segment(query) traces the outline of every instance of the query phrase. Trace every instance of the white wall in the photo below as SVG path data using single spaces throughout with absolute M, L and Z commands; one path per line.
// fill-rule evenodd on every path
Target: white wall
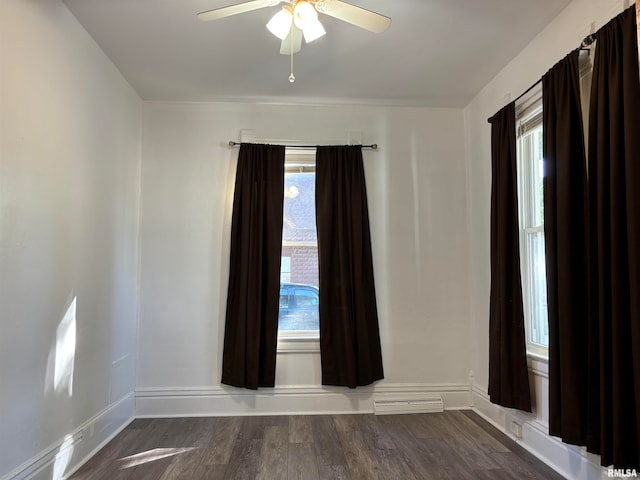
M 140 99 L 62 3 L 57 0 L 1 0 L 0 5 L 0 355 L 0 477 L 16 475 L 18 479 L 42 469 L 37 477 L 56 478 L 124 424 L 134 413 L 138 249 L 137 232 L 140 154 Z
M 623 10 L 625 3 L 621 0 L 574 0 L 514 59 L 487 85 L 465 109 L 465 120 L 467 131 L 467 159 L 469 203 L 469 238 L 470 278 L 472 295 L 470 313 L 471 317 L 470 342 L 471 362 L 474 373 L 474 389 L 477 406 L 499 423 L 507 425 L 513 412 L 503 409 L 498 411 L 485 401 L 488 381 L 488 352 L 490 269 L 490 190 L 491 186 L 490 129 L 487 119 L 503 106 L 523 92 L 550 68 L 572 50 L 577 47 L 585 36 L 592 32 L 592 28 L 598 29 Z M 599 459 L 590 457 L 591 463 L 584 460 L 582 451 L 576 448 L 565 449 L 563 445 L 550 439 L 546 434 L 548 430 L 548 380 L 545 375 L 546 365 L 533 361 L 531 379 L 538 413 L 533 417 L 519 417 L 528 422 L 523 443 L 544 456 L 570 478 L 599 478 L 603 472 L 592 463 L 599 463 Z
M 468 329 L 466 187 L 463 110 L 345 106 L 299 106 L 214 103 L 206 104 L 145 103 L 143 109 L 143 165 L 141 235 L 142 249 L 139 377 L 137 406 L 139 415 L 256 413 L 371 410 L 370 393 L 403 389 L 414 392 L 450 390 L 452 406 L 468 405 L 468 353 L 465 345 Z M 228 140 L 238 140 L 241 129 L 253 129 L 258 139 L 301 140 L 314 143 L 346 143 L 349 130 L 362 131 L 364 143 L 379 143 L 380 152 L 364 151 L 372 232 L 373 251 L 385 373 L 385 380 L 372 390 L 320 389 L 319 354 L 279 354 L 277 361 L 276 391 L 261 390 L 259 395 L 220 386 L 220 378 L 228 270 L 230 222 L 237 151 L 227 148 Z

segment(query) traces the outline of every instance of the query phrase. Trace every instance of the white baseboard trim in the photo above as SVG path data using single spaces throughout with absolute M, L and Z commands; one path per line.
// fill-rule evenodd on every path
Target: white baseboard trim
M 203 387 L 191 387 L 137 388 L 136 393 L 136 416 L 141 418 L 150 417 L 221 416 L 252 415 L 264 415 L 373 413 L 373 399 L 392 399 L 398 396 L 405 398 L 421 398 L 426 394 L 439 395 L 443 398 L 445 409 L 470 408 L 470 391 L 468 383 L 459 384 L 382 384 L 354 389 L 305 385 L 280 387 L 255 391 L 223 386 Z
M 608 478 L 607 471 L 599 465 L 599 457 L 588 453 L 584 448 L 574 446 L 563 443 L 560 439 L 549 435 L 547 425 L 532 415 L 516 410 L 505 408 L 491 403 L 487 391 L 474 384 L 471 389 L 473 410 L 483 418 L 508 436 L 529 452 L 541 460 L 569 480 L 601 480 Z M 516 421 L 524 426 L 522 438 L 516 438 L 510 431 L 511 421 Z
M 125 428 L 134 417 L 135 403 L 135 394 L 131 393 L 96 414 L 77 428 L 13 470 L 3 476 L 0 480 L 61 480 L 69 477 L 99 450 Z

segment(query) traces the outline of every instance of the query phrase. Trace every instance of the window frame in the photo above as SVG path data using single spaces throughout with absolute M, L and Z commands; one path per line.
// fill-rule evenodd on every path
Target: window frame
M 543 136 L 542 125 L 542 86 L 540 85 L 522 99 L 516 107 L 517 147 L 518 203 L 519 233 L 523 311 L 524 315 L 526 348 L 528 356 L 540 359 L 548 359 L 548 346 L 534 341 L 533 328 L 542 328 L 545 320 L 548 328 L 548 315 L 546 307 L 544 311 L 544 318 L 540 318 L 540 312 L 536 315 L 536 297 L 534 276 L 535 276 L 534 246 L 535 236 L 542 235 L 544 249 L 544 220 L 540 224 L 535 217 L 536 210 L 535 203 L 538 198 L 535 194 L 536 182 L 536 169 L 540 168 L 537 164 L 538 160 L 533 158 L 531 154 L 534 148 L 534 135 L 539 131 Z M 539 208 L 544 208 L 544 198 Z M 546 269 L 544 289 L 546 289 Z
M 319 330 L 296 331 L 290 330 L 282 331 L 278 330 L 278 334 L 277 353 L 320 353 Z M 294 172 L 298 172 L 302 173 L 311 172 L 315 173 L 316 168 L 315 153 L 315 149 L 304 150 L 300 149 L 292 149 L 285 152 L 285 174 Z M 282 245 L 284 246 L 318 245 L 311 242 L 286 242 L 283 240 Z

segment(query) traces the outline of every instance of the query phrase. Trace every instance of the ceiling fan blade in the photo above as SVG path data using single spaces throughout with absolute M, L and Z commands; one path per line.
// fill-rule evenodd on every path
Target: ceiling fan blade
M 320 12 L 346 22 L 375 33 L 380 33 L 385 31 L 391 26 L 391 18 L 385 16 L 339 0 L 317 0 L 315 4 L 316 9 Z
M 281 0 L 253 0 L 251 1 L 245 2 L 238 4 L 206 11 L 197 14 L 197 18 L 202 21 L 208 21 L 215 20 L 243 13 L 266 7 L 277 5 Z
M 288 55 L 299 52 L 301 49 L 303 34 L 302 30 L 292 23 L 291 29 L 287 37 L 282 41 L 280 50 L 280 54 L 284 55 Z M 293 52 L 292 49 L 292 43 L 293 45 Z M 292 35 L 293 37 L 293 43 L 292 40 Z

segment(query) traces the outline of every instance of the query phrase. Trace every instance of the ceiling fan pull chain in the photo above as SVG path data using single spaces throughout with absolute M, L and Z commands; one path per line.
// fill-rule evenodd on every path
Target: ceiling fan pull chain
M 290 37 L 291 48 L 290 59 L 290 72 L 289 81 L 290 83 L 294 83 L 296 79 L 293 71 L 294 69 L 293 65 L 294 59 L 293 60 L 294 55 L 293 42 L 293 35 L 291 32 Z M 292 29 L 294 28 L 292 24 Z

